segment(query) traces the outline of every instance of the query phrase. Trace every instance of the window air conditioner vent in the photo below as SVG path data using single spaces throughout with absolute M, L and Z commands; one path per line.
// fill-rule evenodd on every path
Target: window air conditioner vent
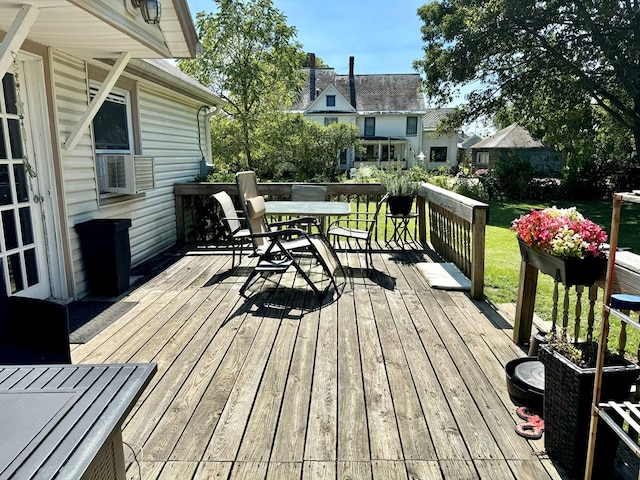
M 98 156 L 98 172 L 100 192 L 107 192 L 127 194 L 133 194 L 151 190 L 155 187 L 154 176 L 154 158 L 147 156 L 138 156 L 118 154 L 103 154 Z

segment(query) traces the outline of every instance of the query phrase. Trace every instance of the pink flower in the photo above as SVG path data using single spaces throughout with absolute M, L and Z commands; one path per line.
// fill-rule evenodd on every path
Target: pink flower
M 539 210 L 535 210 L 514 220 L 511 227 L 524 242 L 533 247 L 561 257 L 582 258 L 588 255 L 596 257 L 600 255 L 602 246 L 607 240 L 607 234 L 602 228 L 590 220 L 586 219 L 573 207 L 565 209 L 559 209 L 555 206 Z

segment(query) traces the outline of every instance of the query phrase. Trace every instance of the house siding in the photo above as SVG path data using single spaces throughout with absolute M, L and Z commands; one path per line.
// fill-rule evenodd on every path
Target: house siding
M 436 170 L 443 167 L 450 171 L 454 169 L 458 166 L 458 156 L 457 135 L 452 134 L 446 135 L 439 135 L 432 132 L 423 132 L 422 150 L 425 156 L 425 164 L 428 169 L 432 170 Z M 430 162 L 430 156 L 431 148 L 436 147 L 447 147 L 447 158 L 446 162 Z
M 169 248 L 176 243 L 175 204 L 172 186 L 178 182 L 190 181 L 199 174 L 201 155 L 198 143 L 198 125 L 197 116 L 199 105 L 196 101 L 141 79 L 133 79 L 138 82 L 137 93 L 137 104 L 139 135 L 141 150 L 137 153 L 155 157 L 155 189 L 147 192 L 142 196 L 106 205 L 100 205 L 95 162 L 95 156 L 90 127 L 83 133 L 76 147 L 70 151 L 60 148 L 64 192 L 60 193 L 65 203 L 72 267 L 73 296 L 77 298 L 88 293 L 79 240 L 74 228 L 76 224 L 95 218 L 129 218 L 133 224 L 129 230 L 132 265 L 136 265 Z M 53 60 L 55 105 L 61 145 L 69 135 L 88 106 L 88 69 L 84 62 L 61 53 L 54 53 Z M 200 122 L 200 133 L 205 153 L 209 141 L 203 115 Z

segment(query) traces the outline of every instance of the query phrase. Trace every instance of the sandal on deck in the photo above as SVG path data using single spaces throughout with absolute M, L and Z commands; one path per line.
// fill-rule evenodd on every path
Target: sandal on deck
M 544 420 L 534 411 L 526 407 L 519 407 L 516 412 L 519 417 L 527 421 L 523 423 L 515 425 L 515 430 L 519 435 L 529 439 L 537 439 L 541 438 L 544 431 Z
M 519 417 L 525 420 L 530 421 L 540 418 L 539 414 L 535 411 L 526 406 L 522 406 L 517 408 L 516 413 Z

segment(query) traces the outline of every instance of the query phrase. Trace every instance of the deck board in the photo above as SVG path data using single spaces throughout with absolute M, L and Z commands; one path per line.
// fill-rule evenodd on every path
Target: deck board
M 140 452 L 137 465 L 127 448 L 128 475 L 136 479 L 139 466 L 145 480 L 176 478 L 360 479 L 565 478 L 540 452 L 543 443 L 528 441 L 514 434 L 515 407 L 507 394 L 503 368 L 508 360 L 525 354 L 510 341 L 511 329 L 482 302 L 472 301 L 465 292 L 432 291 L 413 263 L 426 260 L 420 251 L 382 250 L 374 254 L 375 274 L 367 276 L 363 255 L 339 251 L 350 276 L 338 301 L 319 300 L 295 273 L 260 278 L 251 286 L 249 299 L 239 296 L 239 289 L 250 270 L 252 260 L 244 258 L 240 267 L 230 272 L 230 255 L 188 252 L 122 299 L 137 304 L 86 344 L 73 346 L 73 363 L 157 362 L 158 372 L 125 422 L 123 440 Z

